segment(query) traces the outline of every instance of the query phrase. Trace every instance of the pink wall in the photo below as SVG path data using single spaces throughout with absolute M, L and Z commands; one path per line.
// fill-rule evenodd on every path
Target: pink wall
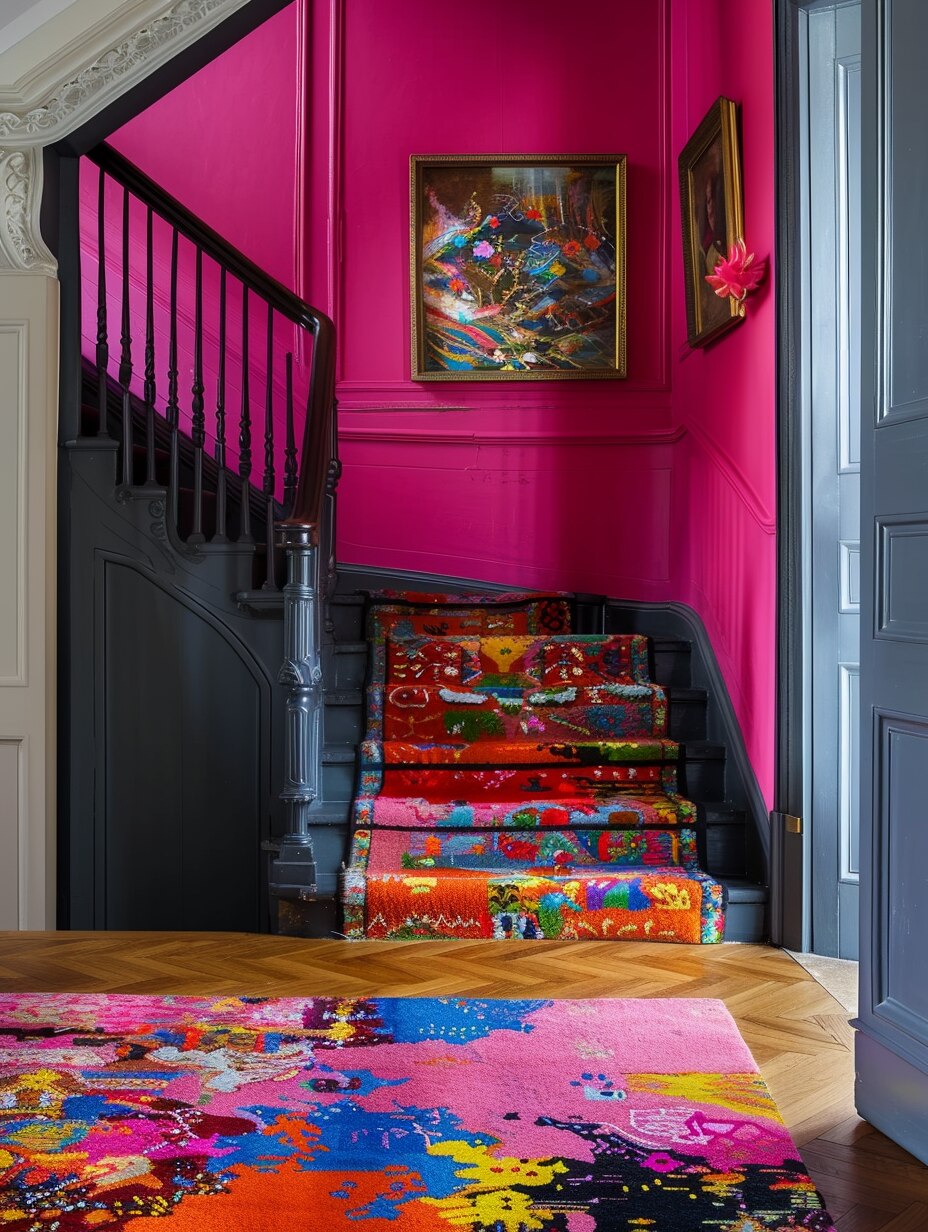
M 747 302 L 747 319 L 707 348 L 688 350 L 682 277 L 673 279 L 672 326 L 674 347 L 673 406 L 675 421 L 686 430 L 674 464 L 687 472 L 686 534 L 680 537 L 674 569 L 676 597 L 693 606 L 706 625 L 744 732 L 747 749 L 768 804 L 772 803 L 774 756 L 776 540 L 775 401 L 775 304 L 771 270 L 765 283 Z M 741 103 L 745 236 L 749 249 L 771 258 L 775 242 L 773 20 L 770 0 L 672 0 L 672 122 L 674 151 L 679 151 L 720 93 Z M 676 272 L 682 267 L 682 244 L 676 199 L 671 264 Z
M 291 4 L 111 136 L 109 143 L 258 265 L 288 287 L 299 288 L 301 278 L 302 187 L 297 176 L 301 108 L 305 109 L 301 46 L 303 40 L 300 10 Z M 81 218 L 84 354 L 93 357 L 97 320 L 97 219 L 98 169 L 86 159 L 81 164 Z M 182 239 L 179 248 L 178 305 L 178 357 L 181 425 L 189 425 L 193 382 L 195 261 L 193 245 Z M 261 487 L 265 453 L 267 310 L 254 296 L 249 310 L 253 482 Z M 105 207 L 110 375 L 115 377 L 119 364 L 122 258 L 122 189 L 108 180 Z M 171 229 L 159 219 L 153 229 L 157 409 L 163 413 L 166 400 L 171 253 Z M 144 365 L 145 303 L 145 214 L 139 202 L 130 205 L 130 293 L 134 391 L 141 396 Z M 240 283 L 228 280 L 226 390 L 228 465 L 237 468 L 241 380 L 242 293 Z M 219 268 L 207 258 L 204 262 L 203 362 L 207 421 L 206 449 L 213 453 L 218 364 Z M 282 496 L 286 434 L 285 353 L 308 357 L 294 327 L 279 315 L 274 323 L 272 412 L 275 423 L 275 489 Z M 307 381 L 306 365 L 294 364 L 295 410 L 301 424 Z
M 769 0 L 619 0 L 592 0 L 582 20 L 595 39 L 566 37 L 563 6 L 550 0 L 534 5 L 516 40 L 492 38 L 499 6 L 480 0 L 468 9 L 467 31 L 479 54 L 471 54 L 456 12 L 421 0 L 406 0 L 401 7 L 354 0 L 346 8 L 341 51 L 345 72 L 340 163 L 343 261 L 333 267 L 342 353 L 340 419 L 345 472 L 340 491 L 340 557 L 346 562 L 439 572 L 522 585 L 588 589 L 639 600 L 688 602 L 702 616 L 715 646 L 762 790 L 770 803 L 773 778 L 775 521 L 774 454 L 774 306 L 769 284 L 751 300 L 749 319 L 706 350 L 690 351 L 686 341 L 676 157 L 715 97 L 723 93 L 743 104 L 746 236 L 763 256 L 773 250 L 773 16 Z M 540 385 L 414 384 L 409 381 L 407 160 L 410 153 L 585 150 L 620 150 L 628 153 L 629 381 Z
M 298 15 L 296 4 L 287 7 L 112 135 L 108 142 L 284 285 L 296 289 L 296 177 L 297 113 L 300 105 Z
M 344 472 L 340 489 L 339 556 L 346 563 L 437 572 L 517 585 L 590 590 L 642 601 L 684 601 L 702 615 L 718 655 L 762 790 L 771 800 L 773 768 L 775 565 L 774 306 L 770 282 L 750 301 L 748 319 L 709 348 L 692 352 L 686 344 L 676 156 L 719 93 L 743 104 L 746 239 L 763 256 L 774 247 L 772 0 L 592 0 L 574 16 L 557 0 L 535 0 L 530 17 L 503 31 L 499 4 L 473 0 L 466 13 L 425 0 L 296 0 L 295 4 L 117 134 L 113 143 L 271 272 L 335 316 L 340 342 L 340 433 Z M 411 154 L 514 152 L 625 152 L 628 157 L 628 377 L 627 381 L 415 384 L 409 380 L 408 159 Z M 294 204 L 301 140 L 294 117 L 302 106 L 313 173 L 305 182 L 305 232 Z M 301 13 L 308 35 L 307 99 L 297 97 Z
M 669 4 L 594 0 L 573 23 L 558 0 L 540 0 L 506 33 L 497 3 L 475 0 L 462 26 L 460 10 L 422 0 L 387 6 L 377 0 L 352 0 L 345 6 L 341 53 L 344 70 L 341 163 L 342 260 L 337 284 L 341 349 L 340 434 L 345 471 L 340 489 L 339 549 L 342 561 L 439 572 L 529 586 L 592 588 L 649 600 L 671 597 L 671 533 L 683 513 L 673 471 L 674 428 L 670 394 L 670 226 L 675 174 L 669 143 Z M 628 154 L 628 380 L 595 382 L 415 384 L 409 381 L 409 156 L 415 153 L 582 152 L 587 150 Z M 325 95 L 312 102 L 317 113 L 329 104 Z M 321 231 L 310 251 L 322 251 Z

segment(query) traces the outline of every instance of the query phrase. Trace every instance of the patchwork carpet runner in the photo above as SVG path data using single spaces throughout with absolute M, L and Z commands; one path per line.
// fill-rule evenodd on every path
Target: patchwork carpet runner
M 635 635 L 585 636 L 571 633 L 571 602 L 564 595 L 471 596 L 376 592 L 367 614 L 371 661 L 366 730 L 349 863 L 343 878 L 344 932 L 350 938 L 626 939 L 699 943 L 724 939 L 724 888 L 699 867 L 697 808 L 678 793 L 678 745 L 667 738 L 667 700 L 663 689 L 649 679 L 647 638 Z
M 0 996 L 0 1226 L 8 1232 L 333 1232 L 782 1232 L 834 1232 L 832 1223 L 744 1043 L 722 1002 L 709 1000 L 524 1001 L 443 999 L 265 999 L 26 994 Z

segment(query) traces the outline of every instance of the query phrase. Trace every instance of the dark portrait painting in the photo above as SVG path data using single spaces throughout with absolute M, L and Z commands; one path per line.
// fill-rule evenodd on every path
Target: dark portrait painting
M 719 259 L 726 256 L 732 244 L 743 236 L 740 165 L 737 138 L 737 118 L 735 104 L 726 99 L 718 99 L 681 153 L 679 164 L 687 302 L 688 338 L 692 346 L 702 345 L 741 319 L 741 304 L 729 297 L 718 297 L 706 280 L 706 275 L 712 273 Z

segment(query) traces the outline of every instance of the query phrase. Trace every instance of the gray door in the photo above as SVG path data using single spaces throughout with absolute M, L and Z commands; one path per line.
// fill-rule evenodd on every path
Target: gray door
M 811 11 L 808 22 L 809 243 L 808 248 L 809 389 L 806 437 L 808 451 L 806 501 L 810 530 L 810 567 L 808 574 L 806 670 L 810 751 L 807 816 L 811 825 L 812 949 L 816 953 L 858 958 L 859 811 L 857 793 L 859 773 L 859 617 L 860 549 L 859 539 L 860 403 L 860 7 L 856 5 Z
M 922 0 L 864 0 L 862 11 L 862 339 L 861 526 L 862 530 L 861 663 L 861 1000 L 856 1047 L 856 1102 L 861 1115 L 928 1163 L 928 839 L 928 429 L 928 5 Z

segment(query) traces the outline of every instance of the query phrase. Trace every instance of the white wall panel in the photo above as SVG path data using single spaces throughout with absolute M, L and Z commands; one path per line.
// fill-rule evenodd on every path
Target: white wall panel
M 22 747 L 19 742 L 0 740 L 0 816 L 3 820 L 0 830 L 0 929 L 11 930 L 19 927 L 21 864 L 24 858 L 21 841 L 21 832 L 24 828 L 24 803 L 22 785 Z
M 26 358 L 27 328 L 25 322 L 0 323 L 0 432 L 0 538 L 0 686 L 25 684 L 25 562 L 26 510 L 25 456 L 28 438 L 26 417 L 27 405 Z

